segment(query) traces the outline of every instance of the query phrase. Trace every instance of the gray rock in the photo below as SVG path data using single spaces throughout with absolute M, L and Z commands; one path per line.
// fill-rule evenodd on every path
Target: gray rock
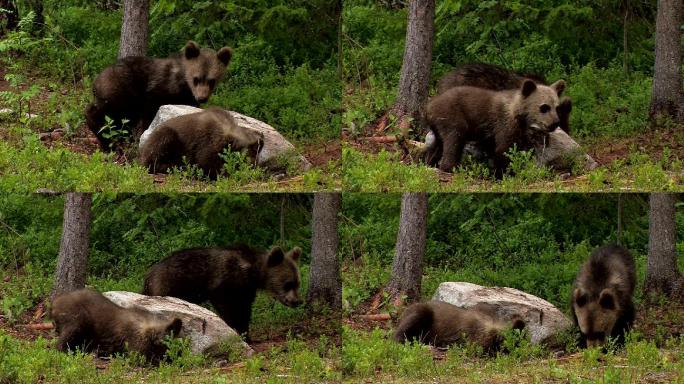
M 250 117 L 240 114 L 236 112 L 230 111 L 239 126 L 249 129 L 258 131 L 262 133 L 264 137 L 264 146 L 257 156 L 257 165 L 261 166 L 270 170 L 282 170 L 282 165 L 280 159 L 287 158 L 290 156 L 294 156 L 299 164 L 300 171 L 306 171 L 312 166 L 303 156 L 296 154 L 295 147 L 270 125 Z M 142 149 L 150 135 L 157 127 L 167 120 L 176 117 L 202 111 L 202 109 L 183 105 L 164 105 L 159 109 L 157 114 L 147 130 L 145 130 L 141 136 L 138 150 Z
M 588 171 L 592 170 L 598 167 L 598 163 L 581 149 L 580 145 L 575 141 L 564 131 L 559 128 L 550 133 L 546 142 L 541 141 L 534 147 L 538 165 L 550 167 L 560 172 L 571 170 L 573 164 L 578 158 L 583 164 L 584 169 Z M 485 153 L 480 150 L 474 142 L 467 142 L 464 148 L 463 157 L 469 156 L 477 161 L 487 163 L 490 168 L 493 168 L 493 162 L 489 159 Z M 426 136 L 424 145 L 420 145 L 420 149 L 424 151 L 437 144 L 433 132 L 429 131 Z
M 485 287 L 465 282 L 447 282 L 440 284 L 432 299 L 447 302 L 462 308 L 469 308 L 479 304 L 486 304 L 495 312 L 497 316 L 506 321 L 510 320 L 513 315 L 519 315 L 526 323 L 526 327 L 532 343 L 536 344 L 552 340 L 555 335 L 570 328 L 572 324 L 570 320 L 552 304 L 540 298 L 513 288 L 503 287 Z
M 188 337 L 191 341 L 191 349 L 193 353 L 214 354 L 222 343 L 236 342 L 245 356 L 251 356 L 254 352 L 251 347 L 242 341 L 238 341 L 239 335 L 214 313 L 207 309 L 174 297 L 147 296 L 132 292 L 118 291 L 110 291 L 102 294 L 120 306 L 127 308 L 136 306 L 160 315 L 181 318 L 183 325 L 180 336 Z
M 571 169 L 574 162 L 581 161 L 584 169 L 589 171 L 598 167 L 598 163 L 591 157 L 587 154 L 583 152 L 579 144 L 574 140 L 564 131 L 558 128 L 549 134 L 547 142 L 541 142 L 536 145 L 535 150 L 537 158 L 537 164 L 551 167 L 556 170 L 562 171 Z

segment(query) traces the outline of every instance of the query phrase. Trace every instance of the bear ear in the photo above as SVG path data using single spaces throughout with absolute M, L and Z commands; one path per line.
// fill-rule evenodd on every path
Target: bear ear
M 230 63 L 232 56 L 232 52 L 231 48 L 227 47 L 224 47 L 219 50 L 217 54 L 217 58 L 226 66 Z
M 551 85 L 550 87 L 555 90 L 558 96 L 560 97 L 564 91 L 565 89 L 566 84 L 564 80 L 561 79 Z
M 525 98 L 531 95 L 537 88 L 536 82 L 535 84 L 534 81 L 528 79 L 523 83 L 522 90 L 522 94 Z
M 608 310 L 612 310 L 616 309 L 616 303 L 615 298 L 612 292 L 608 289 L 604 289 L 601 293 L 599 299 L 599 305 L 604 309 Z
M 168 335 L 172 334 L 173 336 L 177 336 L 179 335 L 183 325 L 182 320 L 179 318 L 174 318 L 166 327 L 164 331 L 164 335 Z
M 299 247 L 294 247 L 289 253 L 288 255 L 293 261 L 298 262 L 300 256 L 302 252 L 302 249 Z
M 184 48 L 184 54 L 186 59 L 192 59 L 198 57 L 200 53 L 200 48 L 195 41 L 188 41 Z
M 272 248 L 268 256 L 268 266 L 271 267 L 276 266 L 282 263 L 284 258 L 284 254 L 282 249 L 280 247 L 276 246 L 276 247 Z

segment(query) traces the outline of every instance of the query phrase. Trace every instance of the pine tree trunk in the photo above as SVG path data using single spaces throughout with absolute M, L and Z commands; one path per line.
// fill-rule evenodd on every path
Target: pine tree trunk
M 407 134 L 408 126 L 405 122 L 407 117 L 418 118 L 428 97 L 429 85 L 431 70 L 434 29 L 435 5 L 435 0 L 412 0 L 409 5 L 408 23 L 406 35 L 406 40 L 397 98 L 392 113 L 401 120 L 402 133 Z
M 34 24 L 33 29 L 33 33 L 38 33 L 42 32 L 45 21 L 44 14 L 43 0 L 27 0 L 30 6 L 35 15 L 33 23 Z
M 144 56 L 147 54 L 148 42 L 148 26 L 149 0 L 125 0 L 123 20 L 121 30 L 120 46 L 118 56 L 119 59 L 130 56 Z
M 670 297 L 683 298 L 684 280 L 677 268 L 675 205 L 677 198 L 676 194 L 658 193 L 651 193 L 649 200 L 649 234 L 647 270 L 644 291 L 649 294 L 663 294 Z
M 404 193 L 402 199 L 400 222 L 396 245 L 396 253 L 394 259 L 391 278 L 386 290 L 391 294 L 395 304 L 402 304 L 404 296 L 410 303 L 421 299 L 421 286 L 423 259 L 426 247 L 427 218 L 428 210 L 428 195 L 424 193 Z
M 307 300 L 309 307 L 313 309 L 320 305 L 324 305 L 331 309 L 338 310 L 342 308 L 342 288 L 338 255 L 339 236 L 338 229 L 338 216 L 341 205 L 341 193 L 316 193 L 314 197 L 312 226 L 313 225 L 312 251 L 311 260 L 309 286 L 307 294 Z
M 8 31 L 12 31 L 16 29 L 18 25 L 18 10 L 16 6 L 12 0 L 0 0 L 0 7 L 6 11 L 1 13 L 0 14 L 0 32 Z M 3 21 L 5 19 L 4 26 L 2 28 Z
M 83 193 L 68 193 L 66 197 L 63 222 L 63 229 L 57 266 L 52 296 L 53 298 L 60 294 L 83 288 L 86 282 L 87 262 L 89 251 L 89 243 L 91 219 L 91 195 Z
M 684 3 L 680 0 L 658 0 L 656 27 L 655 70 L 653 82 L 653 91 L 650 109 L 651 119 L 660 116 L 667 116 L 684 121 L 684 108 L 682 104 L 684 100 L 682 93 L 682 66 L 681 27 L 684 16 Z

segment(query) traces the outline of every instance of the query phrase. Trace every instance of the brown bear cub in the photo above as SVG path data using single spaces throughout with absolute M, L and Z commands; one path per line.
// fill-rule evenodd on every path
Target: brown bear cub
M 86 119 L 88 127 L 97 137 L 103 150 L 111 150 L 112 134 L 122 135 L 125 129 L 131 134 L 135 142 L 153 120 L 160 106 L 168 104 L 176 104 L 198 106 L 208 100 L 217 84 L 221 80 L 232 57 L 231 48 L 223 47 L 218 52 L 207 48 L 200 48 L 194 41 L 188 41 L 182 53 L 168 58 L 126 57 L 102 71 L 93 82 L 94 103 L 90 105 L 86 111 Z M 113 120 L 112 132 L 102 132 L 106 123 L 105 115 Z M 128 120 L 125 128 L 122 120 Z
M 468 86 L 499 91 L 520 89 L 525 80 L 531 80 L 540 85 L 549 85 L 543 76 L 533 73 L 519 73 L 494 65 L 482 63 L 472 63 L 463 65 L 444 75 L 437 84 L 437 95 L 441 94 L 452 88 L 460 86 Z M 559 120 L 558 127 L 569 134 L 570 130 L 569 122 L 572 109 L 572 100 L 567 97 L 562 97 L 556 110 Z M 441 149 L 435 142 L 433 134 L 428 134 L 426 141 L 427 148 L 424 158 L 425 163 L 431 166 L 438 166 L 442 156 Z M 528 131 L 529 137 L 517 145 L 519 150 L 530 150 L 535 143 L 543 142 L 548 132 Z M 490 162 L 486 154 L 481 152 L 482 149 L 475 146 L 466 146 L 467 153 L 484 162 Z
M 632 295 L 635 287 L 636 275 L 634 259 L 625 248 L 615 245 L 608 245 L 599 248 L 593 252 L 590 258 L 581 268 L 576 279 L 572 296 L 572 313 L 575 324 L 579 326 L 582 336 L 581 345 L 591 347 L 604 345 L 607 337 L 611 337 L 619 343 L 624 342 L 624 336 L 633 323 L 635 316 L 635 310 L 632 301 Z
M 401 316 L 393 338 L 398 342 L 415 341 L 441 347 L 447 347 L 453 344 L 462 344 L 471 343 L 481 346 L 485 352 L 494 353 L 500 350 L 504 339 L 503 332 L 508 327 L 521 330 L 525 328 L 525 324 L 523 320 L 517 317 L 513 318 L 510 325 L 498 319 L 486 305 L 478 305 L 467 310 L 446 302 L 432 300 L 427 302 L 414 304 L 405 309 Z
M 114 303 L 98 292 L 88 289 L 83 289 L 60 295 L 54 299 L 51 306 L 50 315 L 54 322 L 56 331 L 58 335 L 57 348 L 60 351 L 74 350 L 78 347 L 85 351 L 106 355 L 131 351 L 135 351 L 146 357 L 148 361 L 159 362 L 165 355 L 167 348 L 163 341 L 166 336 L 178 337 L 182 327 L 182 320 L 175 318 L 171 319 L 156 315 L 141 308 L 124 308 Z
M 501 177 L 506 170 L 509 162 L 506 152 L 515 145 L 520 151 L 534 147 L 530 139 L 537 135 L 546 135 L 561 124 L 556 110 L 560 103 L 559 97 L 565 88 L 565 82 L 560 80 L 550 86 L 537 84 L 532 80 L 526 79 L 520 88 L 515 90 L 494 91 L 482 88 L 466 86 L 453 87 L 430 100 L 426 109 L 426 120 L 435 137 L 436 142 L 431 151 L 437 151 L 442 156 L 433 156 L 428 153 L 426 157 L 439 158 L 439 167 L 442 171 L 449 172 L 459 164 L 466 143 L 472 141 L 493 160 L 497 178 Z
M 257 290 L 266 290 L 287 307 L 295 307 L 302 304 L 299 294 L 300 277 L 297 263 L 302 250 L 296 247 L 286 254 L 280 247 L 274 247 L 268 252 L 259 251 L 245 245 L 239 245 L 228 248 L 195 248 L 176 251 L 166 258 L 150 268 L 145 279 L 143 295 L 172 296 L 194 303 L 210 302 L 224 321 L 239 333 L 247 336 L 250 322 L 252 305 L 255 299 Z
M 221 156 L 225 150 L 236 151 L 243 151 L 252 164 L 256 163 L 257 156 L 263 145 L 263 133 L 240 127 L 229 112 L 219 108 L 211 108 L 204 111 L 181 116 L 167 120 L 153 132 L 141 147 L 140 152 L 140 162 L 147 167 L 151 173 L 165 173 L 175 167 L 179 167 L 186 164 L 198 166 L 210 179 L 216 179 L 223 169 L 224 161 Z

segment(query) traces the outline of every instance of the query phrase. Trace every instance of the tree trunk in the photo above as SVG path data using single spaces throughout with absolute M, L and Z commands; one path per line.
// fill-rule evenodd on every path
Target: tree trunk
M 53 298 L 60 294 L 83 288 L 86 282 L 87 262 L 89 251 L 89 242 L 91 219 L 91 195 L 83 193 L 68 193 L 66 197 L 63 222 L 63 229 L 57 266 L 52 296 Z
M 45 23 L 43 1 L 41 0 L 29 0 L 28 2 L 31 8 L 35 15 L 34 21 L 33 32 L 38 33 L 42 32 L 44 24 Z
M 407 33 L 397 99 L 392 111 L 394 115 L 400 119 L 400 126 L 405 137 L 410 126 L 407 117 L 418 118 L 423 108 L 428 96 L 432 57 L 435 9 L 435 0 L 412 0 L 409 4 Z
M 649 294 L 659 293 L 674 298 L 684 298 L 684 280 L 678 270 L 677 265 L 676 238 L 675 207 L 677 196 L 673 194 L 661 193 L 651 193 L 649 200 L 649 234 L 647 270 L 644 291 Z
M 682 80 L 681 67 L 682 63 L 681 26 L 684 16 L 684 2 L 680 0 L 658 0 L 656 27 L 655 70 L 653 82 L 653 91 L 650 109 L 651 119 L 661 116 L 667 116 L 684 121 L 684 114 L 682 90 Z
M 310 308 L 314 309 L 321 304 L 335 310 L 340 310 L 342 306 L 342 288 L 338 255 L 339 236 L 338 229 L 338 215 L 341 205 L 341 193 L 316 193 L 314 197 L 312 226 L 313 224 L 312 252 L 309 285 L 307 296 L 307 301 Z
M 147 54 L 148 40 L 148 26 L 149 0 L 125 0 L 124 7 L 124 11 L 118 57 L 120 59 L 130 56 L 144 56 Z
M 624 4 L 623 17 L 623 69 L 626 74 L 629 74 L 630 71 L 629 58 L 628 24 L 630 12 L 630 0 L 626 0 Z
M 11 31 L 16 29 L 18 25 L 19 18 L 18 17 L 18 10 L 13 0 L 0 0 L 0 8 L 6 10 L 0 14 L 0 33 L 3 33 L 5 31 Z M 3 20 L 5 21 L 3 26 Z
M 620 192 L 618 195 L 617 208 L 617 243 L 618 245 L 622 245 L 623 222 L 623 211 L 624 201 L 623 196 Z
M 427 218 L 428 210 L 428 195 L 424 193 L 404 193 L 402 199 L 400 222 L 396 245 L 396 252 L 392 268 L 392 274 L 387 289 L 396 305 L 403 304 L 404 296 L 410 303 L 421 299 L 421 286 L 423 259 L 426 247 Z

